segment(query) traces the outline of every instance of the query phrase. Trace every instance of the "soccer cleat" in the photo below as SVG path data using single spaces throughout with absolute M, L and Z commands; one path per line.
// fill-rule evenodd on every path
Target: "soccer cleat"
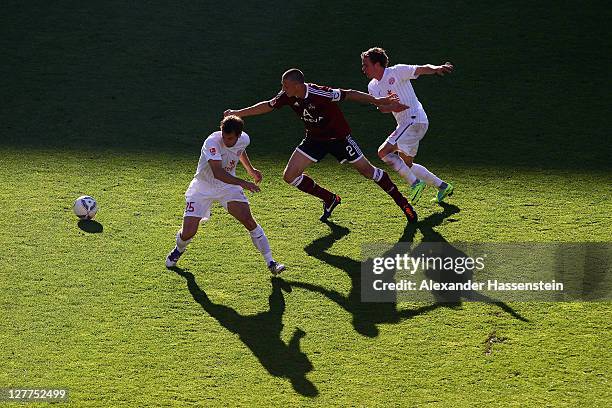
M 408 221 L 408 223 L 413 224 L 411 223 L 416 223 L 418 219 L 418 216 L 416 212 L 412 206 L 408 203 L 402 208 L 402 209 Z
M 447 187 L 443 190 L 439 190 L 436 195 L 431 201 L 431 202 L 438 203 L 443 202 L 446 197 L 448 197 L 452 196 L 454 188 L 452 184 L 448 183 L 447 182 Z
M 412 204 L 416 204 L 418 202 L 421 197 L 423 191 L 426 186 L 425 182 L 421 181 L 417 181 L 410 189 L 409 196 Z
M 177 247 L 175 245 L 175 247 L 168 255 L 166 259 L 166 266 L 167 268 L 171 268 L 175 267 L 180 257 L 180 256 L 184 253 L 179 251 Z
M 279 263 L 273 260 L 268 264 L 268 268 L 270 272 L 274 275 L 278 275 L 279 274 L 286 269 L 285 265 Z
M 325 203 L 323 203 L 323 214 L 320 218 L 320 221 L 325 222 L 330 216 L 335 207 L 341 203 L 341 199 L 339 195 L 335 195 L 333 201 L 328 205 Z

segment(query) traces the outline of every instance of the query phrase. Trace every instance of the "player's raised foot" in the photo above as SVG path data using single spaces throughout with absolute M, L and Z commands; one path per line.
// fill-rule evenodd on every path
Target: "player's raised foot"
M 418 217 L 416 212 L 412 206 L 408 203 L 402 208 L 402 209 L 407 219 L 409 224 L 415 223 L 418 221 Z
M 268 264 L 268 268 L 272 275 L 277 275 L 279 274 L 286 269 L 285 265 L 279 263 L 273 260 Z
M 168 255 L 166 259 L 166 266 L 167 268 L 171 268 L 175 267 L 180 257 L 180 256 L 184 253 L 179 251 L 177 247 L 175 245 L 175 247 Z
M 412 204 L 416 204 L 419 200 L 421 197 L 423 191 L 426 186 L 426 183 L 422 181 L 419 180 L 416 182 L 411 186 L 409 194 L 409 198 Z
M 452 184 L 448 183 L 446 183 L 446 187 L 444 188 L 439 189 L 439 190 L 436 195 L 431 201 L 431 202 L 438 203 L 443 202 L 446 197 L 448 197 L 452 196 L 454 188 Z
M 323 214 L 320 218 L 320 221 L 325 222 L 331 215 L 331 214 L 335 208 L 335 207 L 341 203 L 341 199 L 339 195 L 335 195 L 333 200 L 331 202 L 327 203 L 323 202 Z

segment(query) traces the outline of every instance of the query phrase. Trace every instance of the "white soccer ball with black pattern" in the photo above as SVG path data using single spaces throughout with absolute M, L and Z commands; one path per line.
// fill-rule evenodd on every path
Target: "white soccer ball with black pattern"
M 81 196 L 76 199 L 73 206 L 73 210 L 76 215 L 81 219 L 90 220 L 94 218 L 97 212 L 98 208 L 97 202 L 93 197 L 89 196 Z

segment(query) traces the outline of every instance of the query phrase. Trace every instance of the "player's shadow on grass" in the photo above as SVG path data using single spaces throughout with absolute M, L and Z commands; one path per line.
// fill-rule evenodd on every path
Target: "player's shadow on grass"
M 327 235 L 317 239 L 305 247 L 307 254 L 321 260 L 330 265 L 346 272 L 351 281 L 351 289 L 348 295 L 314 284 L 295 281 L 286 281 L 292 286 L 319 293 L 330 299 L 352 315 L 352 324 L 356 331 L 365 336 L 376 337 L 379 332 L 377 324 L 386 323 L 398 323 L 403 320 L 429 311 L 439 307 L 435 305 L 430 305 L 412 310 L 398 310 L 396 304 L 391 302 L 379 303 L 369 303 L 361 302 L 361 262 L 348 257 L 325 252 L 337 241 L 350 233 L 350 229 L 331 222 L 326 222 L 332 231 Z M 412 240 L 416 231 L 416 225 L 408 224 L 399 240 L 403 242 Z
M 83 220 L 79 220 L 77 224 L 80 229 L 85 232 L 90 233 L 102 233 L 103 231 L 103 225 L 98 222 L 94 220 L 85 220 L 81 219 Z
M 417 224 L 423 236 L 422 242 L 411 250 L 413 256 L 425 255 L 431 257 L 438 257 L 442 259 L 450 258 L 455 259 L 469 257 L 466 253 L 451 245 L 434 227 L 438 226 L 451 215 L 460 212 L 459 207 L 443 202 L 439 204 L 445 211 L 433 214 Z M 504 302 L 495 299 L 474 290 L 468 291 L 438 290 L 432 290 L 431 293 L 435 300 L 436 305 L 451 307 L 461 306 L 463 300 L 470 300 L 493 304 L 515 318 L 525 322 L 529 321 Z M 451 270 L 431 268 L 425 271 L 425 277 L 433 281 L 443 283 L 463 283 L 474 280 L 474 268 L 466 268 L 464 273 L 458 274 Z M 439 243 L 433 246 L 428 243 Z
M 282 291 L 291 292 L 291 287 L 278 277 L 271 278 L 272 291 L 269 297 L 269 310 L 253 315 L 242 315 L 232 308 L 222 304 L 214 303 L 198 285 L 193 274 L 176 266 L 173 270 L 187 280 L 187 286 L 194 300 L 211 316 L 229 331 L 238 335 L 240 339 L 258 359 L 264 368 L 273 376 L 287 378 L 291 383 L 295 391 L 307 397 L 314 397 L 318 395 L 318 389 L 305 375 L 312 370 L 313 366 L 306 355 L 300 349 L 300 340 L 307 334 L 297 327 L 289 342 L 285 344 L 281 337 L 283 326 L 282 319 L 285 309 L 285 300 Z
M 304 248 L 307 254 L 346 272 L 351 281 L 351 289 L 348 295 L 314 284 L 295 281 L 287 281 L 291 286 L 304 289 L 321 294 L 334 302 L 352 315 L 352 323 L 356 331 L 363 335 L 370 337 L 376 337 L 379 331 L 376 325 L 386 323 L 398 323 L 406 319 L 435 310 L 441 307 L 455 308 L 461 305 L 461 296 L 449 298 L 448 293 L 431 291 L 435 303 L 413 309 L 398 309 L 395 302 L 374 303 L 361 301 L 361 262 L 345 256 L 331 254 L 326 252 L 337 241 L 350 233 L 350 229 L 331 222 L 326 222 L 331 230 L 329 234 L 315 240 Z M 423 242 L 441 242 L 445 248 L 444 252 L 456 257 L 467 255 L 448 243 L 441 234 L 435 231 L 434 227 L 438 226 L 446 219 L 460 211 L 458 207 L 442 202 L 443 212 L 433 214 L 415 224 L 408 224 L 395 246 L 381 256 L 385 257 L 397 253 L 400 245 L 413 242 L 417 230 L 423 232 Z M 471 293 L 472 299 L 484 301 L 495 304 L 516 318 L 527 321 L 507 305 L 502 302 L 498 302 L 481 294 Z M 425 273 L 430 279 L 440 281 L 448 278 L 439 276 L 438 271 L 429 270 Z M 412 251 L 419 251 L 418 246 Z M 365 262 L 372 262 L 371 259 Z

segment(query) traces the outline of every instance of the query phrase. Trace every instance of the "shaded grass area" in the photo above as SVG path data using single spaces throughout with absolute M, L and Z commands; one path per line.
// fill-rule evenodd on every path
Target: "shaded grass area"
M 422 161 L 457 165 L 510 166 L 553 168 L 609 169 L 610 149 L 607 138 L 610 73 L 606 68 L 609 55 L 600 53 L 609 9 L 604 2 L 570 2 L 561 7 L 552 2 L 426 4 L 383 3 L 374 8 L 366 2 L 304 2 L 281 7 L 249 4 L 163 3 L 140 4 L 113 1 L 86 5 L 69 2 L 28 4 L 7 2 L 0 17 L 3 33 L 0 43 L 5 53 L 0 86 L 4 102 L 0 110 L 1 145 L 68 149 L 190 152 L 214 128 L 225 108 L 245 106 L 273 96 L 278 91 L 280 74 L 291 65 L 301 67 L 312 82 L 366 90 L 366 80 L 360 72 L 359 52 L 375 44 L 388 48 L 392 63 L 440 63 L 450 59 L 457 67 L 455 74 L 442 78 L 423 77 L 414 84 L 431 120 L 427 146 L 419 153 Z M 274 156 L 297 144 L 302 134 L 301 125 L 290 111 L 249 120 L 247 129 L 264 142 L 253 146 L 256 152 Z M 344 103 L 354 135 L 366 150 L 373 151 L 393 127 L 393 120 L 365 107 Z
M 197 160 L 165 155 L 104 154 L 87 159 L 96 172 L 88 172 L 72 154 L 34 151 L 3 152 L 0 176 L 13 181 L 0 192 L 0 240 L 5 256 L 0 259 L 0 303 L 1 385 L 10 386 L 50 384 L 71 388 L 72 406 L 145 405 L 354 405 L 379 406 L 436 404 L 441 406 L 530 405 L 578 406 L 603 405 L 610 401 L 609 383 L 610 349 L 609 303 L 509 303 L 512 314 L 497 305 L 463 303 L 448 307 L 403 302 L 394 313 L 388 306 L 359 305 L 350 299 L 355 289 L 352 274 L 360 259 L 360 243 L 407 239 L 403 217 L 377 186 L 329 160 L 311 170 L 312 175 L 343 195 L 345 201 L 333 216 L 337 230 L 318 221 L 319 204 L 281 182 L 282 162 L 252 159 L 265 175 L 262 193 L 250 196 L 255 216 L 266 231 L 277 257 L 289 266 L 281 281 L 273 282 L 243 228 L 218 206 L 185 255 L 177 272 L 167 271 L 162 264 L 179 224 L 183 206 L 182 196 Z M 419 205 L 423 225 L 409 234 L 416 243 L 435 233 L 449 241 L 610 241 L 609 219 L 610 205 L 607 173 L 550 171 L 536 174 L 501 168 L 441 167 L 438 172 L 453 178 L 458 188 L 451 202 L 456 209 L 444 215 L 442 207 Z M 81 231 L 70 209 L 73 198 L 83 193 L 92 194 L 101 205 L 97 220 L 104 228 L 100 234 Z M 582 196 L 571 194 L 580 186 Z

